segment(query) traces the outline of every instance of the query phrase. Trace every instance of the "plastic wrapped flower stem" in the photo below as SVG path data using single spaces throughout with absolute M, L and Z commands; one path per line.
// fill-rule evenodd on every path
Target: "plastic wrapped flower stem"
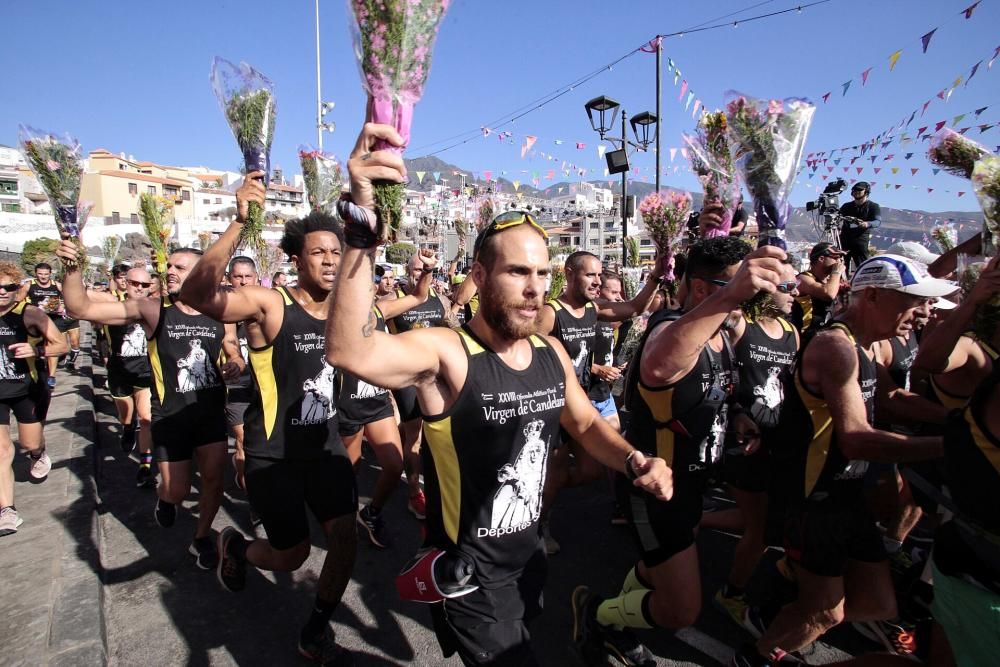
M 492 200 L 490 197 L 486 197 L 479 204 L 477 220 L 477 231 L 481 232 L 484 229 L 491 223 L 494 217 L 494 205 Z
M 765 101 L 753 99 L 735 92 L 726 94 L 727 130 L 734 161 L 752 198 L 759 231 L 759 246 L 772 245 L 785 248 L 785 227 L 791 211 L 789 200 L 795 176 L 816 107 L 808 100 L 793 98 Z
M 457 261 L 466 255 L 467 244 L 468 224 L 464 217 L 459 216 L 454 221 L 454 226 L 456 233 L 458 243 L 456 253 L 454 260 Z
M 983 242 L 983 254 L 987 257 L 996 256 L 1000 243 L 1000 157 L 989 155 L 976 161 L 971 174 L 971 179 L 974 191 L 984 214 Z
M 968 179 L 972 177 L 973 169 L 977 160 L 990 155 L 989 151 L 976 142 L 949 128 L 943 128 L 932 137 L 928 155 L 929 161 L 954 175 Z
M 361 74 L 362 83 L 369 96 L 366 121 L 393 126 L 403 139 L 403 145 L 399 148 L 380 141 L 374 150 L 389 150 L 401 155 L 409 141 L 414 107 L 421 97 L 430 68 L 433 49 L 440 24 L 451 0 L 347 0 L 355 21 L 351 32 Z M 395 237 L 401 227 L 405 185 L 399 183 L 375 182 L 373 192 L 380 237 L 383 241 Z
M 173 217 L 172 208 L 169 201 L 161 197 L 143 192 L 140 196 L 139 207 L 139 214 L 143 227 L 152 249 L 152 257 L 156 272 L 163 276 L 166 271 L 168 241 L 173 231 Z
M 704 114 L 698 122 L 696 135 L 683 134 L 683 138 L 688 148 L 688 154 L 694 172 L 702 184 L 705 203 L 718 203 L 723 209 L 721 224 L 704 231 L 705 238 L 728 236 L 735 211 L 740 201 L 741 191 L 727 136 L 727 121 L 724 113 L 718 111 Z
M 81 157 L 81 147 L 78 141 L 68 135 L 61 137 L 24 125 L 19 125 L 19 142 L 21 150 L 49 200 L 60 236 L 79 240 L 83 229 L 79 200 L 83 167 Z
M 931 237 L 939 246 L 943 252 L 947 252 L 953 249 L 957 244 L 957 231 L 952 224 L 936 225 L 931 231 Z
M 334 156 L 305 146 L 300 146 L 299 151 L 300 164 L 310 209 L 321 211 L 332 214 L 335 208 L 336 203 L 340 196 L 343 184 L 343 179 L 340 166 Z
M 276 114 L 276 105 L 271 81 L 244 61 L 238 66 L 217 56 L 213 61 L 210 79 L 217 99 L 243 155 L 246 172 L 264 171 L 263 181 L 267 185 L 270 175 L 270 151 L 274 133 Z M 262 236 L 264 221 L 264 210 L 257 202 L 249 202 L 248 215 L 241 231 L 240 242 L 256 250 L 262 249 L 264 244 Z

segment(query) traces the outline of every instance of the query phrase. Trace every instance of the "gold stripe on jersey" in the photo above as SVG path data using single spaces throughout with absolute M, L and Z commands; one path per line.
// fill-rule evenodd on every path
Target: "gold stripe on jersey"
M 812 435 L 808 446 L 804 482 L 804 489 L 806 497 L 810 495 L 818 480 L 828 457 L 832 444 L 833 429 L 832 424 L 832 418 L 826 401 L 810 392 L 802 383 L 799 373 L 796 373 L 794 379 L 795 386 L 801 400 L 810 417 L 812 424 Z
M 546 344 L 542 338 L 534 334 L 529 337 L 531 342 L 534 347 L 538 348 L 542 348 L 546 347 Z
M 640 396 L 647 406 L 654 421 L 656 448 L 657 456 L 665 460 L 668 466 L 673 465 L 675 446 L 675 433 L 665 425 L 673 419 L 672 406 L 674 387 L 669 387 L 657 389 L 652 389 L 644 386 L 640 383 L 638 387 Z
M 33 382 L 38 382 L 38 372 L 36 363 L 37 359 L 34 355 L 25 359 L 28 367 L 30 376 Z M 16 304 L 11 311 L 21 316 L 23 321 L 24 310 L 28 304 L 27 301 L 21 301 Z M 33 336 L 28 334 L 27 342 L 34 348 L 43 341 L 43 336 Z
M 482 346 L 464 330 L 460 328 L 456 329 L 464 343 L 469 355 L 472 356 L 483 352 L 486 350 Z
M 274 429 L 277 417 L 278 403 L 277 383 L 272 364 L 273 350 L 271 345 L 262 350 L 249 349 L 249 355 L 254 376 L 261 399 L 264 426 L 265 430 L 265 438 L 269 439 Z
M 431 451 L 441 497 L 441 510 L 444 529 L 451 541 L 457 544 L 461 511 L 461 477 L 456 448 L 452 437 L 451 420 L 450 416 L 438 421 L 425 421 L 423 426 L 426 442 Z
M 164 399 L 165 392 L 162 367 L 160 361 L 156 337 L 152 338 L 147 341 L 147 351 L 157 396 L 161 403 Z

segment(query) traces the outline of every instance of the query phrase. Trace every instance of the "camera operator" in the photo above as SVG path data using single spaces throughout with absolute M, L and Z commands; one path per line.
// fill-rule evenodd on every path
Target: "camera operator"
M 851 192 L 853 201 L 846 203 L 838 211 L 843 218 L 843 226 L 840 233 L 840 246 L 848 254 L 848 258 L 854 265 L 855 269 L 869 257 L 869 244 L 871 236 L 871 230 L 880 226 L 880 206 L 869 199 L 870 186 L 867 182 L 861 181 L 853 185 Z

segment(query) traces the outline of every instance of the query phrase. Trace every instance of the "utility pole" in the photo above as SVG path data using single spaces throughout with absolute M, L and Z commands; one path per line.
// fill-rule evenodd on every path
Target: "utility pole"
M 657 34 L 656 41 L 656 111 L 655 148 L 656 152 L 655 161 L 655 184 L 656 192 L 660 192 L 661 182 L 661 127 L 663 123 L 661 112 L 662 86 L 661 87 L 662 71 L 662 37 Z
M 621 203 L 622 227 L 622 261 L 624 266 L 627 249 L 628 226 L 627 223 L 627 179 L 628 171 L 627 169 L 620 174 L 622 179 L 621 188 L 622 192 Z M 622 145 L 627 153 L 628 145 L 628 141 L 626 131 L 626 111 L 622 107 L 621 122 L 621 129 Z
M 320 39 L 319 16 L 319 0 L 315 0 L 315 30 L 316 52 L 316 92 L 317 118 L 316 122 L 317 130 L 317 147 L 321 152 L 323 145 L 323 118 L 321 92 L 320 57 Z

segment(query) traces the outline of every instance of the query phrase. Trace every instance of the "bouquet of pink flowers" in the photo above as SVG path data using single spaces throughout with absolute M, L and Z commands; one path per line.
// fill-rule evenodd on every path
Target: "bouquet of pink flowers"
M 306 146 L 299 146 L 299 152 L 300 164 L 310 209 L 332 213 L 339 198 L 343 187 L 343 178 L 340 165 L 333 155 L 314 150 Z
M 61 137 L 23 125 L 19 125 L 19 144 L 22 152 L 48 198 L 60 236 L 80 240 L 83 227 L 92 204 L 83 204 L 79 200 L 83 170 L 81 143 L 67 134 Z
M 243 61 L 239 66 L 217 56 L 213 61 L 210 78 L 214 92 L 243 155 L 246 172 L 264 171 L 264 184 L 269 183 L 270 169 L 270 150 L 274 135 L 276 108 L 272 81 Z M 262 235 L 264 221 L 264 209 L 255 202 L 250 202 L 248 216 L 241 231 L 240 241 L 259 252 L 264 246 Z
M 414 106 L 422 96 L 431 63 L 433 49 L 440 24 L 451 0 L 347 0 L 356 21 L 352 34 L 363 85 L 368 94 L 367 121 L 393 126 L 402 137 L 405 145 L 409 142 Z M 384 240 L 394 237 L 401 227 L 404 184 L 383 182 L 375 184 L 374 193 L 379 235 Z M 381 144 L 376 150 L 391 150 L 401 154 L 404 149 Z
M 988 257 L 996 256 L 1000 240 L 1000 156 L 987 155 L 976 161 L 971 176 L 973 188 L 984 214 L 983 233 L 983 254 Z
M 683 191 L 669 190 L 671 191 L 653 192 L 646 196 L 639 205 L 639 210 L 650 237 L 658 249 L 659 253 L 665 257 L 666 266 L 664 276 L 665 280 L 673 280 L 674 254 L 683 234 L 692 207 L 692 199 L 689 193 Z
M 930 162 L 941 167 L 946 171 L 954 175 L 968 179 L 972 178 L 973 168 L 977 160 L 990 155 L 989 151 L 976 142 L 949 128 L 943 128 L 932 137 L 930 147 L 928 151 L 928 158 Z
M 937 225 L 931 229 L 931 237 L 938 245 L 943 253 L 953 249 L 957 244 L 957 231 L 952 223 L 945 223 L 947 224 Z
M 729 139 L 734 160 L 752 197 L 759 230 L 759 246 L 772 245 L 785 248 L 785 226 L 791 212 L 789 197 L 816 106 L 807 100 L 796 98 L 781 100 L 757 100 L 732 91 L 727 94 L 726 113 Z
M 495 209 L 493 199 L 487 196 L 479 203 L 477 218 L 477 231 L 480 232 L 488 226 L 492 221 L 495 215 Z
M 741 199 L 741 190 L 727 136 L 727 121 L 724 112 L 717 111 L 702 115 L 697 125 L 697 135 L 683 134 L 683 140 L 687 144 L 689 157 L 694 172 L 703 186 L 705 204 L 718 203 L 723 207 L 722 220 L 720 226 L 705 230 L 704 237 L 728 236 L 734 213 Z

